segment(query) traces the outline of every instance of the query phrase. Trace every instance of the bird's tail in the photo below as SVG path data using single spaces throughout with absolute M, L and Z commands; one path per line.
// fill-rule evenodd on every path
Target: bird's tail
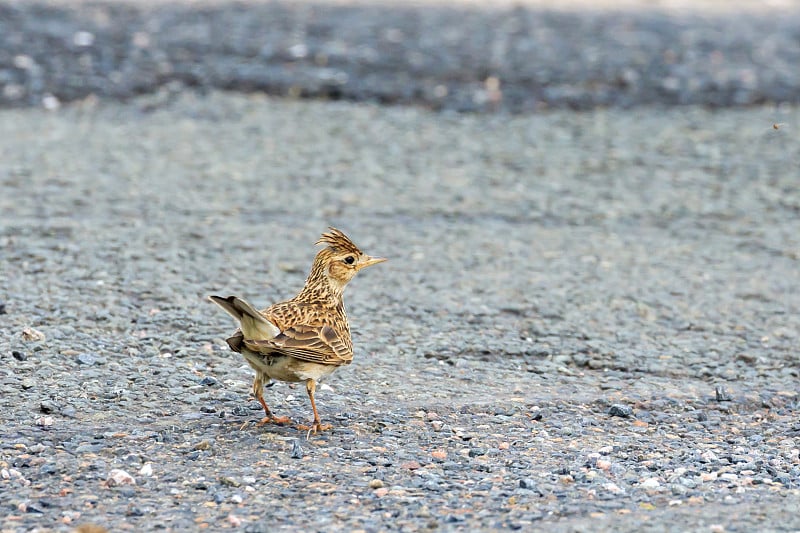
M 267 340 L 272 339 L 281 332 L 273 323 L 268 320 L 250 304 L 244 300 L 235 296 L 223 297 L 213 295 L 208 298 L 218 305 L 239 322 L 244 337 L 249 340 Z

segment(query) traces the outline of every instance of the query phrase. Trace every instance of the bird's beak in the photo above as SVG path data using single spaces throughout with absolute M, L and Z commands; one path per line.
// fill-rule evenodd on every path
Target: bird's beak
M 376 257 L 368 257 L 359 263 L 359 270 L 369 266 L 371 266 L 388 260 L 386 258 Z

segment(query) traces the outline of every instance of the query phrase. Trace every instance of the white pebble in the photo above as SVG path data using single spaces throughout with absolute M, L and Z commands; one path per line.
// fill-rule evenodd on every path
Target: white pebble
M 45 340 L 45 335 L 41 332 L 33 328 L 27 327 L 29 328 L 24 328 L 21 335 L 24 341 L 40 342 Z
M 133 485 L 137 484 L 135 480 L 130 474 L 123 470 L 119 469 L 112 469 L 109 473 L 106 483 L 109 486 L 113 486 L 129 484 Z
M 718 456 L 712 451 L 711 450 L 707 450 L 701 454 L 701 458 L 706 462 L 714 462 L 718 460 Z
M 231 502 L 235 504 L 240 504 L 244 501 L 243 500 L 242 496 L 238 494 L 235 494 L 231 496 Z
M 25 55 L 16 55 L 13 59 L 13 63 L 16 68 L 23 70 L 29 70 L 33 68 L 36 64 L 32 57 Z
M 152 476 L 153 472 L 152 464 L 148 463 L 144 465 L 143 465 L 139 471 L 139 474 L 146 477 Z
M 641 483 L 641 487 L 647 489 L 654 489 L 660 487 L 660 482 L 655 478 L 648 478 Z
M 90 46 L 94 43 L 95 37 L 93 34 L 87 31 L 77 31 L 73 36 L 73 45 L 81 47 L 86 47 Z
M 294 45 L 290 47 L 288 51 L 293 57 L 298 59 L 305 58 L 308 54 L 308 47 L 304 44 L 300 43 Z
M 36 419 L 36 425 L 44 427 L 49 427 L 53 425 L 54 424 L 54 420 L 52 416 L 43 416 Z
M 134 45 L 138 48 L 145 48 L 149 47 L 151 42 L 149 34 L 142 32 L 134 32 L 132 41 Z
M 61 107 L 61 103 L 59 99 L 55 96 L 48 93 L 42 96 L 42 104 L 45 109 L 49 111 L 56 111 Z

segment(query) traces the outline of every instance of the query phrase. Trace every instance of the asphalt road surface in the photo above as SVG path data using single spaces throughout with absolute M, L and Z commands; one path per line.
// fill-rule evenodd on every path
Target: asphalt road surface
M 449 116 L 412 108 L 384 108 L 361 104 L 299 102 L 215 93 L 206 96 L 185 95 L 153 112 L 147 99 L 124 104 L 86 102 L 57 111 L 9 110 L 0 113 L 2 192 L 0 196 L 2 335 L 0 350 L 0 404 L 4 413 L 0 478 L 3 530 L 64 529 L 86 522 L 108 524 L 114 531 L 242 527 L 252 531 L 283 528 L 386 530 L 493 528 L 735 530 L 798 528 L 798 410 L 799 255 L 796 108 L 712 112 L 690 108 L 626 111 L 554 112 L 531 116 Z M 313 243 L 328 224 L 344 229 L 368 253 L 388 256 L 390 261 L 358 276 L 346 293 L 357 351 L 354 364 L 335 373 L 317 396 L 321 414 L 336 429 L 309 439 L 293 428 L 255 427 L 260 407 L 249 395 L 251 371 L 222 341 L 234 324 L 204 297 L 212 293 L 236 293 L 262 306 L 291 295 L 301 286 L 314 253 Z M 304 422 L 311 414 L 303 389 L 277 384 L 266 395 L 276 412 Z M 126 471 L 137 484 L 113 485 L 114 469 Z

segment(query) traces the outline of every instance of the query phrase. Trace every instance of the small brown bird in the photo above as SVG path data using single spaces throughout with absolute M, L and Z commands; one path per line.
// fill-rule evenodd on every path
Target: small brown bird
M 260 312 L 247 302 L 237 297 L 210 296 L 211 300 L 220 306 L 240 323 L 240 327 L 227 341 L 232 350 L 241 353 L 256 373 L 253 385 L 253 393 L 263 407 L 266 415 L 261 424 L 272 422 L 281 424 L 290 423 L 288 417 L 275 417 L 263 399 L 263 387 L 274 380 L 289 382 L 305 382 L 314 417 L 313 426 L 298 426 L 298 428 L 315 432 L 330 429 L 330 425 L 322 425 L 316 408 L 314 395 L 317 382 L 340 366 L 350 364 L 353 358 L 353 350 L 349 326 L 343 302 L 343 292 L 346 285 L 361 269 L 387 260 L 366 255 L 340 230 L 331 227 L 329 232 L 323 234 L 316 244 L 328 245 L 317 253 L 310 273 L 301 292 L 292 299 L 275 304 Z

